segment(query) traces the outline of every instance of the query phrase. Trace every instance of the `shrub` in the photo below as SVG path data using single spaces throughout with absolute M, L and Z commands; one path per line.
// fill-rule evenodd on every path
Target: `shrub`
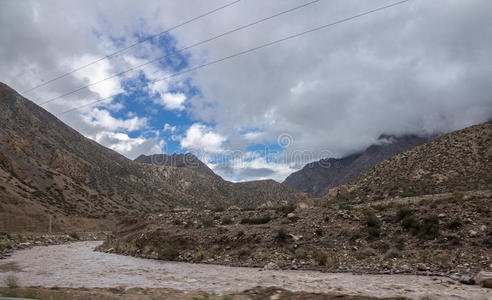
M 413 211 L 408 207 L 406 206 L 402 206 L 398 208 L 396 215 L 396 221 L 399 222 L 409 216 L 412 215 Z
M 159 259 L 170 260 L 172 261 L 179 257 L 180 254 L 177 248 L 173 245 L 168 245 L 165 247 L 157 250 Z
M 413 229 L 418 229 L 419 225 L 419 221 L 413 216 L 407 216 L 401 220 L 401 225 L 404 229 L 408 230 Z
M 368 227 L 373 227 L 377 228 L 380 226 L 380 222 L 378 217 L 371 211 L 366 211 L 365 214 L 365 222 Z
M 328 262 L 328 255 L 324 252 L 319 250 L 315 252 L 314 255 L 315 260 L 319 266 L 326 266 Z
M 370 248 L 365 248 L 360 250 L 356 253 L 356 257 L 359 261 L 360 260 L 364 259 L 368 257 L 374 256 L 376 255 L 376 251 L 374 249 Z
M 76 240 L 80 240 L 80 237 L 77 232 L 71 232 L 69 236 L 74 239 Z
M 290 204 L 288 205 L 280 206 L 275 208 L 276 212 L 280 213 L 285 217 L 290 213 L 294 212 L 296 207 L 295 206 L 294 204 Z
M 419 237 L 423 239 L 432 239 L 436 238 L 439 234 L 439 220 L 437 216 L 431 216 L 426 218 L 425 218 L 422 223 L 419 233 Z
M 243 249 L 238 250 L 237 255 L 239 258 L 248 257 L 250 256 L 252 251 L 250 249 L 246 248 L 241 248 Z
M 225 211 L 225 208 L 223 207 L 217 207 L 213 209 L 212 210 L 212 211 L 217 212 L 221 212 Z
M 369 227 L 367 230 L 368 235 L 369 239 L 379 238 L 381 234 L 380 229 L 377 227 Z
M 449 229 L 450 229 L 454 230 L 460 228 L 462 225 L 462 220 L 458 217 L 454 219 L 445 226 Z
M 214 220 L 203 220 L 203 222 L 202 223 L 205 228 L 213 227 L 214 225 Z
M 173 224 L 178 226 L 183 224 L 184 223 L 180 220 L 178 219 L 174 219 L 176 220 L 173 220 Z
M 308 255 L 307 252 L 301 249 L 296 249 L 295 254 L 295 258 L 298 259 L 306 259 Z
M 391 249 L 389 250 L 385 253 L 384 258 L 385 259 L 399 258 L 401 257 L 401 253 L 396 249 Z
M 286 240 L 288 236 L 288 235 L 287 231 L 283 228 L 282 228 L 277 231 L 276 239 L 277 238 L 279 240 Z
M 203 261 L 206 257 L 205 253 L 200 251 L 200 253 L 199 251 L 195 257 L 196 260 L 199 261 Z
M 323 236 L 323 230 L 321 228 L 317 228 L 315 231 L 315 234 L 318 236 Z
M 6 286 L 11 289 L 16 288 L 19 286 L 18 283 L 18 279 L 13 275 L 8 275 L 4 280 Z
M 249 224 L 254 225 L 265 224 L 271 221 L 271 217 L 269 216 L 262 216 L 264 217 L 252 218 L 245 218 L 241 220 L 241 224 Z
M 229 217 L 226 217 L 222 219 L 221 224 L 224 225 L 228 225 L 233 224 L 233 220 Z

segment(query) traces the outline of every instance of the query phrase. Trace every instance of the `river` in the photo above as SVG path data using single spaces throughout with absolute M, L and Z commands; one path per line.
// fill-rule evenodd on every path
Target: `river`
M 417 299 L 425 297 L 432 299 L 492 299 L 492 290 L 463 285 L 446 278 L 406 275 L 359 275 L 302 271 L 279 271 L 232 267 L 204 264 L 193 264 L 169 262 L 137 258 L 93 251 L 101 242 L 88 241 L 54 246 L 43 246 L 17 251 L 10 257 L 0 261 L 0 285 L 4 285 L 4 278 L 11 274 L 17 277 L 20 285 L 29 286 L 88 288 L 101 287 L 117 287 L 168 288 L 180 290 L 199 290 L 221 294 L 240 291 L 258 286 L 275 286 L 294 291 L 318 292 L 325 293 L 335 292 L 353 295 L 362 295 L 380 297 L 391 297 L 404 296 Z

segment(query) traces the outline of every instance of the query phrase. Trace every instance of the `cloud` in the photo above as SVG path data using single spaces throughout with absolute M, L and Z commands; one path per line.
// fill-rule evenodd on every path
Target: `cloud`
M 174 133 L 177 129 L 177 127 L 175 126 L 173 126 L 167 123 L 165 123 L 163 129 L 163 130 L 167 132 Z
M 182 148 L 189 149 L 197 151 L 202 151 L 212 153 L 217 153 L 222 151 L 223 144 L 226 140 L 226 137 L 214 132 L 212 129 L 202 124 L 196 123 L 189 127 L 184 136 L 180 139 L 180 144 Z
M 43 106 L 53 113 L 80 106 L 120 91 L 129 96 L 128 88 L 144 77 L 147 84 L 139 97 L 131 100 L 146 108 L 124 118 L 112 116 L 110 112 L 118 111 L 125 115 L 126 103 L 109 98 L 96 109 L 88 108 L 60 117 L 63 121 L 87 136 L 104 135 L 108 144 L 130 155 L 124 138 L 113 144 L 109 136 L 144 128 L 144 121 L 155 130 L 162 130 L 162 120 L 153 120 L 150 113 L 166 109 L 166 113 L 184 115 L 182 122 L 167 121 L 188 129 L 184 136 L 172 135 L 170 140 L 186 149 L 211 152 L 244 151 L 254 144 L 276 144 L 278 135 L 286 133 L 294 138 L 286 152 L 310 152 L 312 158 L 324 153 L 341 156 L 360 150 L 375 142 L 381 133 L 396 134 L 451 131 L 488 120 L 492 117 L 492 95 L 490 55 L 492 51 L 492 35 L 492 2 L 488 0 L 448 0 L 445 5 L 437 1 L 414 1 L 338 25 L 188 73 L 157 82 L 151 81 L 172 75 L 175 56 L 166 61 L 147 65 L 141 70 L 128 73 Z M 145 6 L 130 0 L 95 2 L 73 2 L 50 0 L 46 2 L 5 0 L 0 2 L 0 58 L 0 80 L 21 91 L 64 73 L 97 57 L 101 57 L 150 34 L 156 33 L 224 4 L 221 0 L 158 1 L 148 0 Z M 187 63 L 191 67 L 224 57 L 291 34 L 299 32 L 387 4 L 388 1 L 334 0 L 320 2 L 187 51 Z M 234 28 L 298 5 L 297 0 L 273 0 L 269 1 L 242 1 L 222 11 L 172 31 L 172 44 L 179 49 Z M 153 40 L 25 95 L 38 103 L 168 53 L 170 49 L 160 46 Z M 254 165 L 233 168 L 228 178 L 279 178 L 303 164 L 300 160 L 292 167 L 290 162 L 276 163 L 257 157 Z M 148 141 L 145 151 L 160 143 L 141 133 L 140 138 Z M 196 91 L 181 88 L 184 82 L 192 83 Z M 212 128 L 202 124 L 214 124 Z
M 135 116 L 129 119 L 120 119 L 112 117 L 110 113 L 106 110 L 102 110 L 97 108 L 93 108 L 90 114 L 83 115 L 84 120 L 89 124 L 94 127 L 98 127 L 105 130 L 111 130 L 115 131 L 117 130 L 134 131 L 142 129 L 147 127 L 147 118 L 140 118 Z
M 259 180 L 264 179 L 273 179 L 279 182 L 281 182 L 290 174 L 296 170 L 288 162 L 284 161 L 271 160 L 264 156 L 259 155 L 255 152 L 249 151 L 230 159 L 225 159 L 226 161 L 215 164 L 211 163 L 210 166 L 214 171 L 221 176 L 237 181 Z
M 148 155 L 162 152 L 162 147 L 164 146 L 163 141 L 159 142 L 153 139 L 146 139 L 141 137 L 133 138 L 124 133 L 119 133 L 103 131 L 98 133 L 94 138 L 95 141 L 101 144 L 126 156 L 131 159 L 135 158 L 142 154 Z
M 181 93 L 165 93 L 160 96 L 159 100 L 155 101 L 157 103 L 163 105 L 166 109 L 171 110 L 184 110 L 185 108 L 184 103 L 186 99 L 186 95 Z

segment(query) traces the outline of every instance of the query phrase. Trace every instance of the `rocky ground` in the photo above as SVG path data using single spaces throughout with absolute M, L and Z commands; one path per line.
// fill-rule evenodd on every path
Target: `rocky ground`
M 289 269 L 311 269 L 327 272 L 339 272 L 437 275 L 446 276 L 467 283 L 473 283 L 472 277 L 480 271 L 492 271 L 492 231 L 490 203 L 492 196 L 490 191 L 468 192 L 395 199 L 356 206 L 347 205 L 343 200 L 301 209 L 290 206 L 256 209 L 223 209 L 195 211 L 187 210 L 165 212 L 137 220 L 126 220 L 113 235 L 99 249 L 104 251 L 155 259 L 243 266 Z
M 173 300 L 261 300 L 269 299 L 274 300 L 291 300 L 298 299 L 319 300 L 342 299 L 355 300 L 370 299 L 406 299 L 401 297 L 395 298 L 378 298 L 355 296 L 348 296 L 335 293 L 331 294 L 326 294 L 299 292 L 292 292 L 277 288 L 256 288 L 239 293 L 224 295 L 219 295 L 202 292 L 196 292 L 180 291 L 168 289 L 150 289 L 134 288 L 125 290 L 121 288 L 95 288 L 91 289 L 79 288 L 53 288 L 32 287 L 28 288 L 0 288 L 0 296 L 11 297 L 20 297 L 42 299 L 92 299 L 96 300 L 109 299 L 151 299 L 156 300 L 160 299 Z
M 89 240 L 101 240 L 107 237 L 108 232 L 99 232 L 95 233 L 89 232 L 80 232 L 48 234 L 36 233 L 10 233 L 0 232 L 0 259 L 10 256 L 13 251 L 17 250 L 30 248 L 36 246 L 42 246 L 63 244 L 69 242 Z

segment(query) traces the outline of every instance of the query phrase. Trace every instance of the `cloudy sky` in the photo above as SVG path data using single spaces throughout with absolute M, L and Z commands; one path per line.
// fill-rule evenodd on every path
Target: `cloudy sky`
M 307 162 L 329 156 L 340 157 L 363 149 L 374 142 L 381 133 L 393 134 L 447 132 L 488 120 L 492 115 L 492 0 L 412 0 L 399 5 L 198 69 L 188 70 L 276 40 L 396 2 L 389 0 L 322 0 L 205 43 L 201 42 L 235 29 L 312 1 L 308 0 L 234 0 L 58 1 L 0 0 L 0 80 L 21 93 L 139 41 L 146 40 L 136 46 L 23 94 L 86 136 L 133 159 L 141 154 L 194 152 L 224 178 L 235 181 L 271 178 L 280 181 Z M 233 4 L 151 39 L 146 38 L 231 3 Z M 87 85 L 92 85 L 70 94 L 64 95 Z

